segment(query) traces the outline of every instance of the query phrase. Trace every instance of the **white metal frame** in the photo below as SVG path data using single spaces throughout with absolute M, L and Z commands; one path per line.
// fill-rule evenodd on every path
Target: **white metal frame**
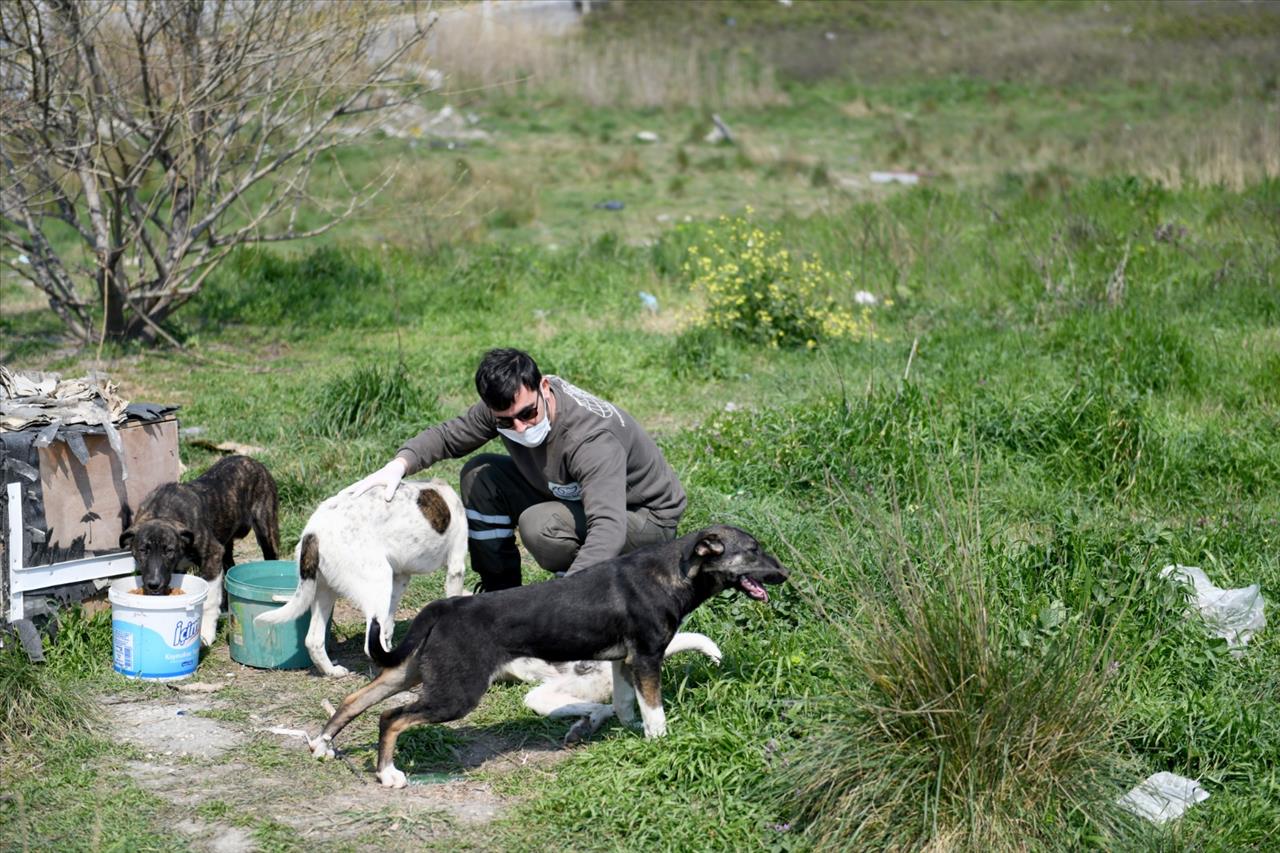
M 26 594 L 51 587 L 96 579 L 134 574 L 135 564 L 131 553 L 123 552 L 101 555 L 46 565 L 24 567 L 21 562 L 24 549 L 24 532 L 22 522 L 21 485 L 15 482 L 7 485 L 8 507 L 7 566 L 9 581 L 9 596 L 6 605 L 8 621 L 13 622 L 25 618 L 24 599 Z

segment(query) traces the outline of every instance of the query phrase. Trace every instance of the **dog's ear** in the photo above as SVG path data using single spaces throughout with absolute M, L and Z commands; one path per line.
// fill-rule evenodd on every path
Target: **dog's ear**
M 127 550 L 131 548 L 131 544 L 134 538 L 135 534 L 132 529 L 127 529 L 122 532 L 119 539 L 119 547 L 123 550 Z
M 198 563 L 200 559 L 200 555 L 195 544 L 195 533 L 189 528 L 182 527 L 178 529 L 179 540 L 185 555 L 194 562 Z
M 718 535 L 714 533 L 708 533 L 698 540 L 694 547 L 694 554 L 700 557 L 717 556 L 724 554 L 725 547 Z
M 685 564 L 685 578 L 691 578 L 698 574 L 701 567 L 701 559 L 722 555 L 724 551 L 724 544 L 716 533 L 706 533 L 696 541 Z

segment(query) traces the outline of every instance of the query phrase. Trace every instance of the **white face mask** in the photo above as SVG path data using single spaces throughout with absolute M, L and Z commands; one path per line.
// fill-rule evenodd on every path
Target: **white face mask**
M 546 439 L 549 433 L 550 425 L 549 418 L 544 415 L 542 421 L 537 424 L 527 427 L 522 433 L 512 429 L 496 428 L 499 434 L 520 445 L 531 448 L 541 445 Z

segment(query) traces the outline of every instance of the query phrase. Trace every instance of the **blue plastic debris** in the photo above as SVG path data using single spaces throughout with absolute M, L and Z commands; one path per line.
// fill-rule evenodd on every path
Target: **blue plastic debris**
M 598 209 L 613 211 L 623 210 L 625 206 L 622 201 L 612 200 L 607 200 L 598 203 L 593 206 Z
M 638 294 L 645 308 L 652 313 L 658 313 L 658 300 L 654 295 L 644 291 L 639 291 Z

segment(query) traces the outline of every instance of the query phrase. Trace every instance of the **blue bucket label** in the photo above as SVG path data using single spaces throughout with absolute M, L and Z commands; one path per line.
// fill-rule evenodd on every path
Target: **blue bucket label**
M 171 645 L 176 648 L 187 646 L 198 636 L 201 623 L 201 618 L 192 618 L 185 621 L 179 621 L 175 626 L 173 639 Z
M 113 620 L 113 669 L 128 677 L 151 679 L 179 678 L 189 675 L 195 671 L 199 655 L 199 633 L 201 618 L 198 610 L 193 617 L 177 619 L 172 626 L 172 635 L 164 636 L 151 628 L 121 620 Z

